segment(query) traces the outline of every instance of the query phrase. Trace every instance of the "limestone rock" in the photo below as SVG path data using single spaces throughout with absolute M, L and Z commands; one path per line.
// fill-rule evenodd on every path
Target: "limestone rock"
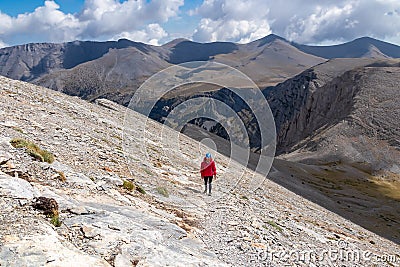
M 30 183 L 22 179 L 16 178 L 6 175 L 4 175 L 0 174 L 0 191 L 1 195 L 7 195 L 15 198 L 28 199 L 32 199 L 36 196 L 38 196 L 38 192 L 35 188 L 30 185 Z

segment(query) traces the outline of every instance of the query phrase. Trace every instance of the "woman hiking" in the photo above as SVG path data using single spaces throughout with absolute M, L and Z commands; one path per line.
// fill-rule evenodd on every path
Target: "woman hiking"
M 216 180 L 216 168 L 215 163 L 212 158 L 210 153 L 207 153 L 202 163 L 201 164 L 200 172 L 202 177 L 204 181 L 205 189 L 203 193 L 206 194 L 207 192 L 207 184 L 208 186 L 208 195 L 211 196 L 211 193 L 212 185 L 211 185 L 213 177 L 213 175 Z

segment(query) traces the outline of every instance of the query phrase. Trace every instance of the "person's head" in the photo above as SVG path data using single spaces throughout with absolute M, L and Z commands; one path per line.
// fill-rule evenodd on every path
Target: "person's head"
M 211 161 L 211 157 L 212 158 L 210 153 L 206 153 L 205 158 L 206 161 Z

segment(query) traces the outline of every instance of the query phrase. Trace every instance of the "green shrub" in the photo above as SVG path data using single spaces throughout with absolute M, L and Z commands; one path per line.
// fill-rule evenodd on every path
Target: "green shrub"
M 29 143 L 29 142 L 26 141 L 26 140 L 18 138 L 15 138 L 10 141 L 10 142 L 12 146 L 16 148 L 20 148 L 27 147 Z
M 51 222 L 55 227 L 60 227 L 62 224 L 61 220 L 60 220 L 58 215 L 54 215 L 53 217 L 52 215 Z
M 24 133 L 22 129 L 16 126 L 15 126 L 13 127 L 12 128 L 12 129 L 21 133 Z
M 48 151 L 46 150 L 41 150 L 41 154 L 43 158 L 43 161 L 49 163 L 53 163 L 55 159 L 54 160 L 54 155 Z
M 154 174 L 149 170 L 146 168 L 142 168 L 142 169 L 146 174 L 150 176 Z
M 267 223 L 271 226 L 275 228 L 276 229 L 281 232 L 282 230 L 283 232 L 283 229 L 273 221 L 268 221 Z
M 132 182 L 125 180 L 124 179 L 122 187 L 130 191 L 134 190 L 135 188 L 135 186 Z
M 139 193 L 144 194 L 146 194 L 146 192 L 141 186 L 136 184 L 136 189 Z
M 50 163 L 50 164 L 54 162 L 54 155 L 48 151 L 46 150 L 41 149 L 40 147 L 33 143 L 29 141 L 23 139 L 17 138 L 10 140 L 11 145 L 16 148 L 25 148 L 27 153 L 34 158 L 40 160 L 40 161 Z
M 164 196 L 165 197 L 169 197 L 169 193 L 166 188 L 162 187 L 157 187 L 156 189 L 158 193 Z

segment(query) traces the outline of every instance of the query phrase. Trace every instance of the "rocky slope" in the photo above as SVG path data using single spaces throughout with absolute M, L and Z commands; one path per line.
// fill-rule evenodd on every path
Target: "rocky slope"
M 320 65 L 278 86 L 268 94 L 278 130 L 278 146 L 282 153 L 280 158 L 297 162 L 300 170 L 288 170 L 286 165 L 280 166 L 279 170 L 290 173 L 292 180 L 280 180 L 279 183 L 300 194 L 371 230 L 397 242 L 400 240 L 400 219 L 397 215 L 400 211 L 400 150 L 399 91 L 400 61 L 343 60 L 336 59 Z M 336 202 L 332 205 L 322 199 L 309 194 L 296 184 L 306 184 Z M 293 107 L 288 111 L 287 106 Z
M 183 39 L 178 39 L 161 46 L 154 46 L 122 39 L 118 41 L 101 42 L 79 41 L 56 44 L 47 43 L 22 45 L 0 49 L 0 75 L 15 79 L 32 82 L 74 95 L 84 96 L 88 98 L 109 97 L 119 94 L 127 94 L 123 90 L 135 91 L 146 78 L 169 65 L 192 61 L 218 60 L 239 68 L 262 86 L 266 84 L 273 84 L 300 72 L 306 68 L 323 61 L 324 59 L 301 52 L 282 38 L 272 35 L 267 38 L 245 45 L 240 45 L 228 42 L 198 43 Z M 76 74 L 81 72 L 87 83 L 100 85 L 97 92 L 93 92 L 86 84 L 80 86 L 81 80 L 76 78 Z M 125 104 L 122 98 L 116 98 L 120 104 Z M 125 60 L 115 60 L 119 57 Z M 111 90 L 113 94 L 106 94 Z M 101 65 L 101 71 L 97 70 Z
M 0 77 L 1 172 L 0 177 L 0 262 L 1 266 L 193 266 L 242 266 L 257 265 L 280 266 L 286 264 L 300 266 L 340 266 L 344 264 L 355 266 L 399 266 L 399 246 L 362 228 L 335 214 L 236 164 L 218 153 L 214 153 L 220 171 L 212 198 L 201 194 L 202 185 L 198 177 L 198 163 L 206 149 L 184 135 L 180 135 L 180 149 L 166 149 L 160 141 L 160 132 L 169 137 L 177 134 L 154 121 L 148 121 L 145 133 L 132 126 L 142 124 L 147 118 L 103 99 L 94 104 L 47 89 Z M 51 163 L 37 161 L 22 148 L 15 148 L 9 144 L 12 138 L 24 138 L 55 154 L 55 161 Z M 54 227 L 48 218 L 32 206 L 33 198 L 40 196 L 53 198 L 58 202 L 61 226 Z M 247 189 L 250 179 L 260 179 L 259 188 L 254 192 Z M 232 177 L 242 176 L 238 186 L 232 188 Z M 133 124 L 125 125 L 126 114 Z M 131 192 L 127 183 L 122 181 L 132 181 Z M 127 149 L 123 144 L 134 144 Z M 147 147 L 145 155 L 142 148 Z
M 53 71 L 64 69 L 70 69 L 80 64 L 97 59 L 108 53 L 110 49 L 121 49 L 129 47 L 135 47 L 142 51 L 151 51 L 151 46 L 123 39 L 116 41 L 103 42 L 79 41 L 57 44 L 51 43 L 33 43 L 4 48 L 0 49 L 0 71 L 1 75 L 14 79 L 30 81 Z
M 278 145 L 282 152 L 292 151 L 300 146 L 305 146 L 311 151 L 325 151 L 329 154 L 346 147 L 347 152 L 340 156 L 337 152 L 337 159 L 344 159 L 372 163 L 378 170 L 385 164 L 378 165 L 372 158 L 367 159 L 366 153 L 351 145 L 350 139 L 367 137 L 386 142 L 387 148 L 395 151 L 398 147 L 399 133 L 398 109 L 399 107 L 398 88 L 400 64 L 398 60 L 387 61 L 342 59 L 335 59 L 319 65 L 289 80 L 266 92 L 267 97 L 277 125 Z M 336 149 L 330 146 L 326 147 L 316 140 L 329 133 L 336 136 L 335 140 L 326 140 L 332 145 L 336 145 Z M 393 158 L 388 152 L 388 159 Z M 351 146 L 354 153 L 350 154 Z
M 335 59 L 312 68 L 276 86 L 264 90 L 274 116 L 277 129 L 278 155 L 282 158 L 297 162 L 289 165 L 277 163 L 275 167 L 281 172 L 285 172 L 288 179 L 278 175 L 271 176 L 276 182 L 297 193 L 379 234 L 396 242 L 400 242 L 400 213 L 399 206 L 400 177 L 399 169 L 400 165 L 399 142 L 400 138 L 399 105 L 399 60 L 353 59 Z M 224 89 L 210 92 L 197 93 L 190 96 L 178 96 L 161 100 L 151 117 L 160 121 L 169 115 L 163 107 L 175 107 L 193 97 L 204 96 L 223 101 L 239 114 L 250 135 L 250 144 L 255 152 L 259 146 L 259 132 L 255 118 L 250 112 L 246 112 L 249 108 L 239 97 L 229 90 Z M 206 119 L 196 119 L 194 123 L 227 139 L 229 138 L 223 127 Z M 204 138 L 205 133 L 198 134 L 200 129 L 184 132 L 197 140 Z M 221 145 L 217 148 L 229 147 L 229 143 Z M 219 139 L 213 137 L 214 143 L 221 143 Z M 229 156 L 231 152 L 228 148 L 224 154 Z M 213 112 L 218 113 L 217 107 Z
M 398 130 L 399 126 L 397 110 L 398 104 L 397 84 L 399 80 L 398 72 L 400 61 L 393 59 L 332 59 L 327 62 L 319 64 L 273 87 L 268 87 L 263 90 L 265 96 L 273 113 L 277 131 L 277 154 L 292 152 L 302 146 L 307 146 L 311 149 L 317 149 L 319 143 L 311 141 L 313 137 L 338 124 L 344 120 L 351 121 L 352 125 L 343 126 L 350 129 L 346 140 L 357 135 L 354 127 L 359 127 L 361 136 L 367 136 L 371 130 L 380 133 L 377 138 L 388 141 L 389 147 L 395 148 L 399 139 Z M 205 96 L 220 100 L 237 112 L 249 131 L 250 142 L 253 149 L 257 150 L 259 135 L 258 124 L 249 108 L 239 96 L 227 89 L 207 91 L 193 91 L 187 94 L 175 94 L 162 98 L 157 104 L 151 117 L 157 120 L 161 120 L 168 115 L 169 111 L 162 109 L 166 106 L 173 107 L 192 98 Z M 195 122 L 198 126 L 204 127 L 223 137 L 228 138 L 223 128 L 204 119 L 200 119 Z M 375 122 L 360 122 L 359 116 L 366 111 L 365 107 L 368 107 L 369 120 Z M 357 160 L 373 163 L 371 160 L 357 158 Z M 340 141 L 336 140 L 333 144 L 338 145 Z M 388 160 L 392 157 L 389 152 Z M 349 153 L 347 159 L 352 158 Z M 378 104 L 374 104 L 378 100 Z
M 136 89 L 148 78 L 155 73 L 171 65 L 167 62 L 160 58 L 158 52 L 143 51 L 135 47 L 130 47 L 119 49 L 112 49 L 99 59 L 83 63 L 71 69 L 55 71 L 31 82 L 71 95 L 77 96 L 90 101 L 100 98 L 105 98 L 121 104 L 127 105 Z
M 39 77 L 31 82 L 72 95 L 76 95 L 88 100 L 93 100 L 100 97 L 109 99 L 126 106 L 135 91 L 147 78 L 170 65 L 193 61 L 216 61 L 236 68 L 246 74 L 261 87 L 277 83 L 298 73 L 309 67 L 325 61 L 325 59 L 304 53 L 292 46 L 287 41 L 275 38 L 271 38 L 261 44 L 251 43 L 247 45 L 238 45 L 231 43 L 218 42 L 202 44 L 186 40 L 178 40 L 160 47 L 148 46 L 144 50 L 133 47 L 110 50 L 100 58 L 79 65 L 71 69 L 65 70 L 56 70 L 51 73 Z

